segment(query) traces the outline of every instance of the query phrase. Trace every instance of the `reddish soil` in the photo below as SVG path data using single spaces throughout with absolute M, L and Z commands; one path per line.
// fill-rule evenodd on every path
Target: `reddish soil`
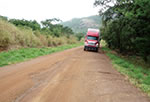
M 0 102 L 150 102 L 149 98 L 139 90 L 129 83 L 128 80 L 113 68 L 108 58 L 101 52 L 97 53 L 93 52 L 83 51 L 83 47 L 76 48 L 60 52 L 45 56 L 39 57 L 35 59 L 21 63 L 0 68 Z

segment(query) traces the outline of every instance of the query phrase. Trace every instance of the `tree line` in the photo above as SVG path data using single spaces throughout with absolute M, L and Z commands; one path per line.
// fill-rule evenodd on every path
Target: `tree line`
M 32 29 L 34 31 L 39 31 L 44 34 L 51 35 L 55 37 L 66 36 L 73 35 L 74 33 L 72 29 L 68 27 L 64 27 L 63 25 L 57 23 L 61 22 L 61 20 L 56 18 L 48 19 L 45 20 L 40 22 L 39 24 L 36 20 L 30 20 L 20 19 L 22 20 L 18 19 L 9 19 L 8 21 L 8 18 L 4 16 L 0 16 L 0 18 L 9 22 L 13 24 L 18 27 L 28 27 Z
M 109 48 L 115 49 L 119 51 L 121 53 L 130 55 L 135 55 L 140 56 L 146 61 L 150 60 L 150 15 L 150 1 L 148 0 L 95 0 L 94 6 L 100 6 L 101 8 L 99 12 L 99 14 L 103 16 L 103 26 L 99 29 L 101 29 L 102 38 L 107 42 Z
M 24 26 L 32 28 L 32 30 L 36 31 L 35 30 L 41 31 L 44 35 L 45 34 L 51 35 L 56 37 L 65 36 L 65 35 L 68 36 L 74 34 L 74 33 L 71 28 L 67 27 L 62 26 L 64 25 L 57 24 L 53 24 L 54 21 L 56 23 L 60 21 L 59 19 L 55 18 L 52 19 L 47 19 L 43 21 L 41 21 L 41 25 L 35 20 L 31 21 L 33 20 L 28 21 L 28 20 L 21 19 L 23 20 L 15 19 L 10 19 L 9 22 L 10 22 L 17 26 Z

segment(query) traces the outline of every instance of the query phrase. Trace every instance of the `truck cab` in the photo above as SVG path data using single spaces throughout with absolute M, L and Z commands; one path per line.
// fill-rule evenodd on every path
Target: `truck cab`
M 93 50 L 97 52 L 98 52 L 99 47 L 100 43 L 99 45 L 100 37 L 100 33 L 99 29 L 93 29 L 89 28 L 85 37 L 84 47 L 84 51 L 87 50 Z

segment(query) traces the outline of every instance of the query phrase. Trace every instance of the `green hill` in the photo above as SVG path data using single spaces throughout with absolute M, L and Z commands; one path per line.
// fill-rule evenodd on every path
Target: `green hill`
M 80 18 L 75 18 L 69 21 L 64 22 L 60 23 L 65 26 L 67 26 L 71 28 L 72 28 L 73 31 L 77 33 L 82 33 L 86 32 L 88 28 L 100 28 L 101 24 L 101 17 L 97 15 L 92 16 Z

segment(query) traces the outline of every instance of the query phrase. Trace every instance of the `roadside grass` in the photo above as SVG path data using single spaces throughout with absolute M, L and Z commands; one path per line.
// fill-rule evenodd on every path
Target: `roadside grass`
M 0 55 L 0 67 L 8 65 L 13 64 L 20 62 L 26 61 L 37 57 L 40 56 L 47 55 L 52 53 L 61 51 L 72 48 L 83 45 L 83 43 L 78 43 L 74 44 L 70 44 L 56 47 L 52 47 L 46 48 L 47 47 L 43 48 L 23 48 L 15 50 L 11 50 L 6 52 L 1 52 Z
M 139 88 L 144 92 L 148 94 L 149 97 L 150 95 L 150 68 L 148 67 L 143 67 L 143 65 L 138 64 L 134 63 L 137 61 L 130 60 L 126 58 L 123 57 L 125 56 L 121 56 L 116 53 L 113 53 L 115 52 L 105 46 L 106 44 L 105 45 L 104 41 L 102 41 L 102 49 L 105 53 L 110 59 L 111 60 L 114 67 L 115 68 L 122 74 L 126 76 L 132 84 L 133 84 L 137 87 Z M 136 60 L 135 58 L 134 60 Z

